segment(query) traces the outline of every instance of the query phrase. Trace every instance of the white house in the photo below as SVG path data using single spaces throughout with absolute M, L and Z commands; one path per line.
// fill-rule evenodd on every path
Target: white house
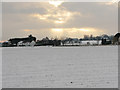
M 81 41 L 80 45 L 101 45 L 102 41 L 101 40 L 97 41 L 99 40 L 83 40 L 85 41 Z

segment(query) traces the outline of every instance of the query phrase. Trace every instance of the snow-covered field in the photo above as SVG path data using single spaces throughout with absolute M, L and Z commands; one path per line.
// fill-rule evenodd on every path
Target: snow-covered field
M 118 47 L 116 46 L 83 46 L 79 47 L 15 47 L 3 48 L 2 61 L 3 74 L 2 77 L 2 84 L 3 88 L 117 88 L 118 86 Z

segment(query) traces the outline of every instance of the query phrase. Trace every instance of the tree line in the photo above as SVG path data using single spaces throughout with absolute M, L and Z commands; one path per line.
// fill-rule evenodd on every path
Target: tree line
M 77 38 L 70 38 L 60 39 L 54 38 L 56 39 L 50 39 L 47 37 L 44 38 L 40 40 L 37 40 L 35 36 L 34 38 L 32 35 L 27 36 L 29 37 L 23 38 L 12 38 L 7 41 L 9 42 L 3 42 L 2 45 L 3 47 L 7 47 L 20 46 L 31 46 L 29 45 L 36 46 L 59 46 L 63 45 L 63 46 L 67 43 L 71 44 L 70 43 L 72 44 L 70 45 L 74 45 L 74 43 L 79 43 L 79 46 L 81 42 L 84 41 L 93 41 L 91 40 L 98 41 L 102 41 L 102 43 L 100 44 L 105 45 L 116 44 L 120 44 L 119 37 L 120 37 L 120 33 L 117 33 L 117 34 L 109 36 L 105 34 L 100 36 L 96 36 L 90 35 L 91 36 L 87 35 L 84 35 L 84 37 L 79 39 Z

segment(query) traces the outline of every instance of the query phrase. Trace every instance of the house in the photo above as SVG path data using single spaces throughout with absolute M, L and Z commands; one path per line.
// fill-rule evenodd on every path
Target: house
M 10 46 L 17 46 L 19 42 L 20 45 L 20 42 L 25 43 L 31 43 L 33 41 L 37 42 L 36 41 L 36 37 L 34 37 L 31 35 L 27 36 L 29 37 L 23 38 L 13 38 L 8 40 L 10 44 Z
M 108 45 L 112 44 L 112 40 L 111 39 L 108 35 L 104 34 L 103 36 L 102 34 L 102 45 Z
M 80 44 L 80 40 L 77 38 L 67 38 L 64 40 L 62 40 L 62 45 L 79 45 Z
M 113 38 L 113 44 L 120 45 L 120 33 L 117 33 Z
M 99 40 L 82 40 L 80 44 L 81 45 L 101 45 L 101 42 L 103 41 Z
M 5 47 L 9 47 L 10 45 L 8 41 L 6 41 L 0 44 L 2 45 L 0 46 Z

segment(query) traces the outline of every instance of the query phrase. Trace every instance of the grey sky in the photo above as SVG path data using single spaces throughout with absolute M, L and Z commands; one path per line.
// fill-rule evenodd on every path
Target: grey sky
M 0 1 L 0 42 L 2 39 L 2 3 Z
M 80 2 L 64 2 L 60 5 L 57 7 L 51 4 L 46 2 L 29 3 L 21 2 L 23 3 L 4 2 L 2 7 L 3 13 L 3 23 L 2 21 L 3 27 L 3 34 L 2 39 L 4 40 L 8 40 L 9 38 L 18 37 L 26 37 L 27 35 L 32 34 L 38 38 L 36 39 L 40 39 L 47 36 L 51 38 L 60 37 L 75 37 L 79 38 L 84 37 L 82 36 L 86 34 L 88 35 L 92 34 L 95 35 L 110 34 L 108 35 L 116 34 L 114 33 L 118 32 L 118 9 L 117 4 L 111 4 L 106 2 L 102 3 L 98 2 L 97 3 L 93 2 L 84 2 L 86 3 Z

